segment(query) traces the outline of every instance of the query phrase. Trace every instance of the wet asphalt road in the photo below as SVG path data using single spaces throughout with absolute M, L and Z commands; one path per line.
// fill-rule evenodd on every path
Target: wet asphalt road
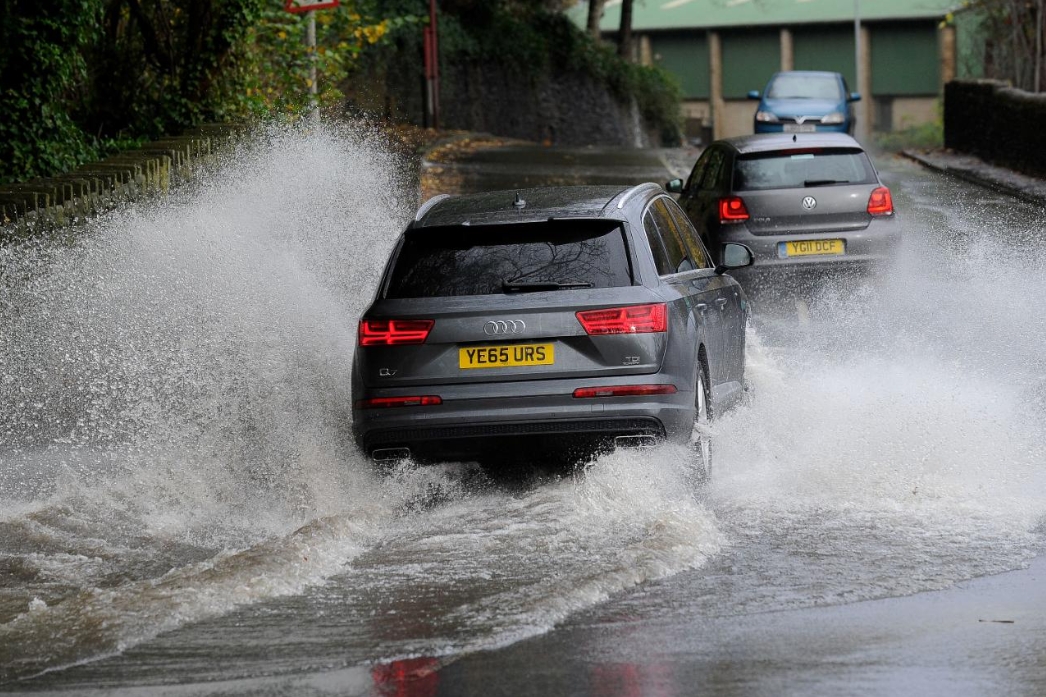
M 549 473 L 492 483 L 465 467 L 420 475 L 409 471 L 374 490 L 374 500 L 393 499 L 390 513 L 361 505 L 221 560 L 168 595 L 149 596 L 171 576 L 131 590 L 113 625 L 129 625 L 136 612 L 147 625 L 183 611 L 187 619 L 114 646 L 111 655 L 0 686 L 0 690 L 62 694 L 257 695 L 844 695 L 1033 695 L 1046 693 L 1046 628 L 1043 550 L 1046 501 L 1041 423 L 1046 394 L 1036 340 L 1042 327 L 1024 319 L 1043 309 L 1042 280 L 1029 280 L 1046 258 L 1036 237 L 1043 209 L 924 171 L 914 164 L 885 156 L 876 160 L 912 233 L 908 253 L 888 279 L 820 288 L 802 297 L 764 298 L 749 363 L 756 392 L 753 405 L 720 424 L 717 480 L 709 490 L 688 492 L 674 453 L 621 455 L 598 463 L 580 480 Z M 462 190 L 512 188 L 547 183 L 662 181 L 685 173 L 694 152 L 578 150 L 515 147 L 425 169 L 422 187 Z M 285 581 L 298 563 L 328 557 L 330 571 L 277 592 L 190 613 L 217 578 L 234 589 Z M 37 636 L 8 626 L 0 641 Z M 27 665 L 57 668 L 13 651 Z

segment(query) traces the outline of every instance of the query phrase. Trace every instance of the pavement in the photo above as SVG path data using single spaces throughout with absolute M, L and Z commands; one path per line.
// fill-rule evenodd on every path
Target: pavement
M 903 155 L 929 168 L 1016 196 L 1034 203 L 1046 203 L 1046 180 L 1034 177 L 988 163 L 973 155 L 945 149 L 926 150 L 904 150 Z
M 1021 697 L 1046 694 L 1046 558 L 1034 559 L 1028 568 L 966 581 L 946 590 L 863 602 L 748 615 L 705 616 L 677 609 L 673 617 L 636 617 L 619 610 L 614 602 L 570 619 L 552 632 L 497 650 L 464 656 L 426 679 L 440 684 L 438 694 L 496 697 L 587 697 L 608 695 L 753 697 L 767 695 L 787 697 L 805 695 L 919 697 L 933 696 L 974 697 L 1005 695 Z

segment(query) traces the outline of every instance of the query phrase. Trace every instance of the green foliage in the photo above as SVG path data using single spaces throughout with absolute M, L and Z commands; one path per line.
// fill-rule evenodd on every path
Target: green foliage
M 0 39 L 4 48 L 0 53 L 0 183 L 22 180 L 43 172 L 55 172 L 71 166 L 97 153 L 98 142 L 80 129 L 71 114 L 76 102 L 77 91 L 86 76 L 86 64 L 81 51 L 97 37 L 97 6 L 93 0 L 50 0 L 46 2 L 3 0 L 0 22 Z
M 130 133 L 147 137 L 154 137 L 228 115 L 230 96 L 238 91 L 242 72 L 238 69 L 246 56 L 246 38 L 269 0 L 160 0 L 144 3 L 139 0 L 96 0 L 104 4 L 101 41 L 94 45 L 90 58 L 94 68 L 90 93 L 92 97 L 85 114 L 85 127 L 93 131 L 112 134 Z
M 0 183 L 57 173 L 126 145 L 219 117 L 228 112 L 228 95 L 235 91 L 236 63 L 242 59 L 246 30 L 255 23 L 265 0 L 157 0 L 146 4 L 136 0 L 1 0 L 0 29 Z
M 259 22 L 249 30 L 248 59 L 243 64 L 242 89 L 231 102 L 240 110 L 258 116 L 279 114 L 296 115 L 309 107 L 312 55 L 305 44 L 307 19 L 305 15 L 288 13 L 282 9 L 282 3 L 272 3 L 262 13 Z M 367 2 L 343 2 L 339 7 L 316 12 L 317 49 L 314 56 L 317 78 L 317 103 L 321 107 L 339 104 L 344 96 L 340 90 L 363 51 L 369 46 L 379 42 L 390 32 L 422 22 L 418 16 L 406 15 L 389 18 L 377 18 L 375 7 L 366 7 Z
M 898 152 L 911 149 L 928 150 L 937 149 L 943 147 L 944 140 L 943 133 L 943 124 L 939 122 L 933 122 L 901 130 L 885 133 L 877 133 L 874 137 L 877 149 L 889 152 Z
M 305 47 L 304 15 L 287 13 L 281 0 L 0 0 L 0 183 L 59 173 L 119 148 L 203 123 L 299 112 L 307 105 L 310 56 Z M 339 9 L 317 11 L 319 104 L 335 104 L 341 97 L 338 88 L 365 47 L 380 41 L 387 32 L 422 19 L 405 13 L 393 19 L 380 19 L 381 0 L 343 0 Z
M 1040 33 L 1044 21 L 1041 15 L 1041 5 L 1027 0 L 964 0 L 962 10 L 975 16 L 983 45 L 983 57 L 984 77 L 1009 81 L 1017 88 L 1035 92 L 1046 90 L 1046 71 L 1035 69 L 1046 61 L 1046 46 L 1041 41 Z M 945 22 L 954 22 L 954 15 L 949 14 Z
M 898 152 L 911 149 L 924 150 L 937 149 L 944 146 L 944 130 L 943 103 L 938 102 L 936 118 L 931 122 L 908 127 L 904 127 L 888 132 L 874 133 L 873 137 L 875 146 L 878 150 L 888 152 Z

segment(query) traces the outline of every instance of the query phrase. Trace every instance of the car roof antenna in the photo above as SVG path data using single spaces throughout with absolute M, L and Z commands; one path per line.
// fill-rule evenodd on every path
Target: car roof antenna
M 513 203 L 513 206 L 518 209 L 523 209 L 526 205 L 526 200 L 522 199 L 518 190 L 515 195 L 515 199 Z
M 797 142 L 797 135 L 793 134 L 793 141 L 794 143 Z

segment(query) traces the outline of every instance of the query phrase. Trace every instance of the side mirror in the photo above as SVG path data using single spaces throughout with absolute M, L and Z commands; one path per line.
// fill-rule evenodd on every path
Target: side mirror
M 732 243 L 725 243 L 722 252 L 723 263 L 719 265 L 715 268 L 715 273 L 720 275 L 730 270 L 742 268 L 750 266 L 754 264 L 754 256 L 751 250 L 746 246 L 742 244 Z
M 859 92 L 851 92 L 848 98 L 848 101 L 853 102 L 860 101 L 862 98 Z
M 670 181 L 665 184 L 665 188 L 667 192 L 672 193 L 682 193 L 683 189 L 683 183 L 682 179 L 677 178 Z
M 757 100 L 761 99 L 761 95 L 760 91 L 756 90 L 752 90 L 748 92 L 748 99 Z

